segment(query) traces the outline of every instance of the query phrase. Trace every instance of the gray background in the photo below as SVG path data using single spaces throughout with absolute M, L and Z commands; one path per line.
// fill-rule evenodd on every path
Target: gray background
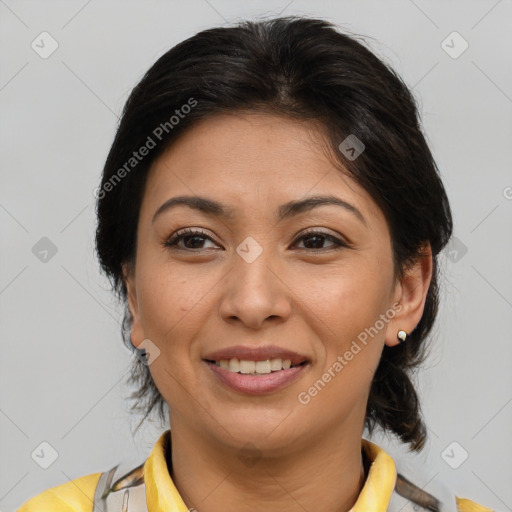
M 155 422 L 149 422 L 134 436 L 132 432 L 140 417 L 129 416 L 125 379 L 131 357 L 118 334 L 122 308 L 116 304 L 94 258 L 94 191 L 117 124 L 117 118 L 131 88 L 155 60 L 171 46 L 202 29 L 260 15 L 308 14 L 331 20 L 347 30 L 374 38 L 367 41 L 376 53 L 394 66 L 418 98 L 426 133 L 443 176 L 454 212 L 456 239 L 441 258 L 445 277 L 442 304 L 431 356 L 418 381 L 431 437 L 425 452 L 416 458 L 425 473 L 421 485 L 440 478 L 459 494 L 500 510 L 512 510 L 512 339 L 512 273 L 510 263 L 512 251 L 512 126 L 511 1 L 273 1 L 192 0 L 187 2 L 163 1 L 28 1 L 0 0 L 1 55 L 0 79 L 2 174 L 0 201 L 1 258 L 0 277 L 1 350 L 0 457 L 0 511 L 11 510 L 37 492 L 86 474 L 105 470 L 124 459 L 144 460 L 162 430 Z M 56 51 L 45 60 L 31 48 L 32 40 L 41 47 L 42 31 L 46 31 L 59 43 Z M 393 440 L 375 437 L 393 453 L 403 453 Z M 59 455 L 47 470 L 39 466 L 51 462 L 52 449 L 39 443 L 48 442 Z M 458 57 L 463 41 L 455 36 L 443 41 L 455 30 L 470 46 Z M 57 254 L 39 252 L 50 244 L 44 237 L 57 247 Z

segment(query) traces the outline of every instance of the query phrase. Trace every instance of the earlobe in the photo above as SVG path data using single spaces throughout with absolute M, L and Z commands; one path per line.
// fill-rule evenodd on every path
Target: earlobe
M 388 326 L 385 342 L 386 346 L 394 346 L 407 342 L 407 338 L 411 333 L 420 321 L 423 314 L 426 299 L 432 278 L 433 264 L 431 246 L 427 242 L 423 247 L 420 254 L 413 264 L 404 269 L 402 277 L 397 285 L 397 291 L 396 300 L 400 303 L 401 307 L 400 311 L 393 319 Z

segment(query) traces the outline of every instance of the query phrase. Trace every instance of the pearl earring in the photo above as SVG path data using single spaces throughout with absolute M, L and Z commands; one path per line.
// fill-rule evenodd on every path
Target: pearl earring
M 406 342 L 408 336 L 407 332 L 403 330 L 399 330 L 397 334 L 397 337 L 401 344 L 402 344 Z

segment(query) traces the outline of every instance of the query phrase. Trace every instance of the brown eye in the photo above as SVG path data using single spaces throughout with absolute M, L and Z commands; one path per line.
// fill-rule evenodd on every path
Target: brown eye
M 169 247 L 187 250 L 202 249 L 206 248 L 202 246 L 205 242 L 205 240 L 209 240 L 213 242 L 212 238 L 200 231 L 195 230 L 187 228 L 172 235 L 164 244 L 165 247 Z M 182 240 L 184 247 L 177 246 Z
M 298 241 L 304 241 L 304 249 L 309 250 L 328 250 L 332 249 L 336 250 L 349 246 L 344 241 L 338 238 L 333 235 L 329 234 L 319 231 L 311 231 L 299 237 Z M 327 248 L 323 247 L 326 239 L 334 244 Z
M 201 231 L 187 228 L 172 235 L 163 245 L 170 248 L 176 248 L 180 250 L 200 250 L 207 249 L 204 245 L 205 241 L 208 240 L 215 244 L 212 238 Z M 311 250 L 315 252 L 331 250 L 337 250 L 350 246 L 341 239 L 333 235 L 319 231 L 310 231 L 300 237 L 294 244 L 295 245 L 302 240 L 305 246 L 300 250 Z M 323 247 L 326 241 L 332 242 L 329 247 Z M 183 242 L 182 246 L 178 245 Z

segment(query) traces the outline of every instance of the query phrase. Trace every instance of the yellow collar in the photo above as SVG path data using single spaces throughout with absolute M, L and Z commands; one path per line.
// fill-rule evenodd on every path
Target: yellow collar
M 148 507 L 151 512 L 187 512 L 188 508 L 183 501 L 169 474 L 165 456 L 170 438 L 170 430 L 166 430 L 158 440 L 144 465 L 144 478 Z M 388 507 L 395 484 L 397 474 L 394 461 L 385 451 L 370 441 L 362 439 L 362 447 L 371 462 L 369 473 L 367 479 L 355 504 L 349 512 L 366 512 L 370 510 L 374 512 L 386 512 Z

